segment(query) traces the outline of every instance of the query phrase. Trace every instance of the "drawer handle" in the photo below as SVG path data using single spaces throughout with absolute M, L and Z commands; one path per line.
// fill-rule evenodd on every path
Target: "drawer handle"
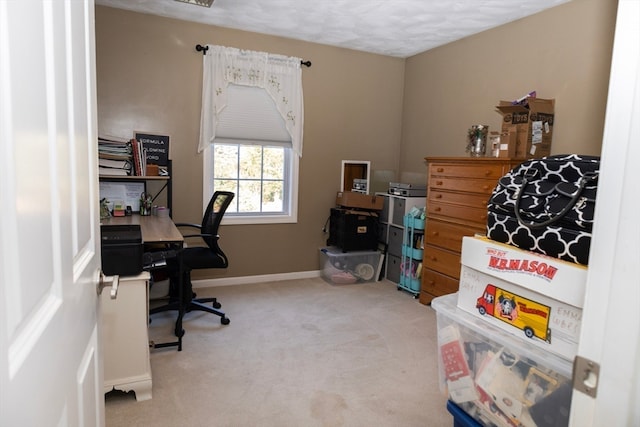
M 430 286 L 435 286 L 435 281 L 433 280 L 429 280 L 429 282 L 428 282 Z
M 437 199 L 441 199 L 443 196 L 442 194 L 438 194 L 434 197 Z
M 434 210 L 436 212 L 440 212 L 442 209 L 439 207 L 435 207 Z
M 443 185 L 443 181 L 436 181 L 436 185 L 438 186 L 442 186 Z
M 433 261 L 436 262 L 438 260 L 437 257 L 433 256 L 428 257 Z
M 431 235 L 435 236 L 439 236 L 439 232 L 437 231 L 435 231 L 431 233 L 433 234 Z
M 483 185 L 483 190 L 489 190 L 490 188 L 490 187 L 485 185 L 484 187 Z
M 444 170 L 444 168 L 440 167 L 436 169 L 438 173 L 439 172 L 443 172 Z
M 490 176 L 492 172 L 490 171 L 492 170 L 488 170 L 486 171 L 485 172 L 485 176 Z

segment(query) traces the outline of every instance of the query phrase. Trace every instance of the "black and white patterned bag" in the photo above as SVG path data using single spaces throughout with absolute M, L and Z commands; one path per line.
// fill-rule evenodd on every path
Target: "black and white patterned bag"
M 500 179 L 488 203 L 487 236 L 491 239 L 518 247 L 579 264 L 587 265 L 590 246 L 600 161 L 600 157 L 571 154 L 551 156 L 526 161 L 512 170 Z

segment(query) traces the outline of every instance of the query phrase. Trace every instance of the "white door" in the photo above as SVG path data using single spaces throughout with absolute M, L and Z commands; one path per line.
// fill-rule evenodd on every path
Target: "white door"
M 580 427 L 591 426 L 640 427 L 640 279 L 640 176 L 638 162 L 640 155 L 640 0 L 619 0 L 618 11 L 604 133 L 600 175 L 585 301 L 578 354 L 600 365 L 599 379 L 580 371 L 575 373 L 581 381 L 587 376 L 586 384 L 598 387 L 595 399 L 574 389 L 572 400 L 571 426 Z
M 0 361 L 0 426 L 104 426 L 104 398 L 102 390 L 102 367 L 98 323 L 97 273 L 100 265 L 96 135 L 96 104 L 94 14 L 93 0 L 0 0 Z

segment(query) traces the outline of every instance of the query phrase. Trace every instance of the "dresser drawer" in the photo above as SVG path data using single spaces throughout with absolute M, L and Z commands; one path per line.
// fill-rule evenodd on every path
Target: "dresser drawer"
M 441 273 L 459 279 L 461 266 L 460 265 L 460 260 L 461 258 L 459 252 L 454 252 L 442 249 L 429 245 L 425 246 L 423 262 L 424 267 Z
M 439 273 L 425 268 L 423 272 L 423 276 L 421 286 L 421 291 L 429 294 L 433 296 L 439 296 L 457 292 L 459 285 L 459 281 L 457 280 Z M 422 301 L 422 294 L 421 296 L 421 303 Z
M 457 225 L 433 219 L 429 219 L 427 223 L 425 235 L 425 240 L 427 244 L 451 250 L 457 252 L 461 252 L 462 238 L 465 236 L 471 236 L 477 233 L 485 234 L 486 229 L 482 228 L 474 228 Z
M 457 205 L 451 205 L 443 203 L 433 202 L 427 204 L 427 213 L 429 217 L 433 216 L 444 217 L 452 219 L 458 219 L 475 223 L 480 227 L 486 226 L 487 220 L 487 208 L 476 208 Z
M 505 174 L 508 169 L 499 164 L 481 164 L 477 163 L 473 164 L 458 164 L 432 163 L 429 166 L 429 176 L 450 177 L 481 178 L 491 179 L 491 180 L 495 181 Z
M 446 177 L 431 176 L 429 179 L 429 187 L 430 191 L 437 190 L 443 190 L 485 194 L 491 194 L 497 183 L 497 180 L 472 178 Z
M 433 189 L 433 190 L 429 192 L 428 201 L 431 202 L 441 202 L 473 207 L 482 208 L 486 208 L 490 195 L 486 194 L 455 193 Z

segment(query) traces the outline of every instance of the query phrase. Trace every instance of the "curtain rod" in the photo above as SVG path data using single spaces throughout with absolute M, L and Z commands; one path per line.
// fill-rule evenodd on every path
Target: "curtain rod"
M 203 55 L 207 53 L 205 52 L 209 49 L 207 48 L 209 47 L 198 44 L 195 47 L 196 51 L 204 53 L 203 54 Z M 305 61 L 301 60 L 300 62 L 302 66 L 303 65 L 309 67 L 311 67 L 312 64 L 310 60 Z

